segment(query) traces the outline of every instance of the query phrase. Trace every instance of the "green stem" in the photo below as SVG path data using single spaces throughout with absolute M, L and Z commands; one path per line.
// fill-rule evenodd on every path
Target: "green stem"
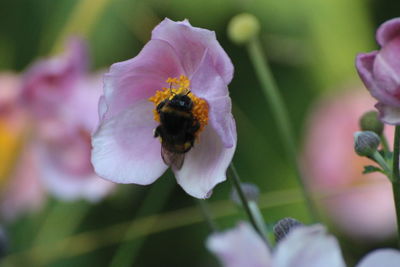
M 269 247 L 268 241 L 259 226 L 257 222 L 256 218 L 251 209 L 248 201 L 241 186 L 241 181 L 236 169 L 233 164 L 233 162 L 231 162 L 230 167 L 232 173 L 232 177 L 231 181 L 233 182 L 233 185 L 237 191 L 239 197 L 243 207 L 249 218 L 250 222 L 254 228 L 266 243 Z
M 252 213 L 254 217 L 258 227 L 262 233 L 267 239 L 269 242 L 269 237 L 267 229 L 261 212 L 259 208 L 259 207 L 255 201 L 249 201 L 249 206 Z
M 213 219 L 213 217 L 209 208 L 207 204 L 206 200 L 204 200 L 196 199 L 196 200 L 205 220 L 210 228 L 212 232 L 217 232 L 219 227 Z
M 382 147 L 382 148 L 384 152 L 386 157 L 389 155 L 390 151 L 390 149 L 387 138 L 386 137 L 383 132 L 380 136 Z
M 298 182 L 303 192 L 304 198 L 309 208 L 311 216 L 314 221 L 317 221 L 319 217 L 315 205 L 311 198 L 311 194 L 303 182 L 297 158 L 296 146 L 287 111 L 279 92 L 278 88 L 275 82 L 270 70 L 258 39 L 256 37 L 248 43 L 247 47 L 249 55 L 257 75 L 261 83 L 264 95 L 270 107 L 274 117 L 283 142 L 284 148 L 295 170 Z
M 400 142 L 400 126 L 396 126 L 395 129 L 394 143 L 393 156 L 393 164 L 392 183 L 394 198 L 394 202 L 396 210 L 397 221 L 398 231 L 398 244 L 400 248 L 400 177 L 399 164 Z
M 392 171 L 390 167 L 389 166 L 386 161 L 378 151 L 375 151 L 372 156 L 375 160 L 382 168 L 390 180 L 392 180 Z

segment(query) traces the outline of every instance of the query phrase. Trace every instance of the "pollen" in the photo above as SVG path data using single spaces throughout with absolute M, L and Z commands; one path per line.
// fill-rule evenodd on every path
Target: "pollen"
M 154 119 L 155 121 L 160 122 L 160 117 L 157 111 L 157 106 L 166 99 L 171 100 L 175 95 L 182 94 L 186 94 L 192 100 L 193 104 L 192 115 L 198 120 L 200 124 L 200 128 L 197 134 L 201 132 L 208 123 L 208 110 L 209 108 L 207 103 L 204 99 L 197 97 L 194 93 L 190 91 L 190 81 L 187 76 L 182 75 L 178 78 L 169 78 L 165 81 L 170 87 L 164 87 L 160 90 L 156 91 L 155 95 L 149 98 L 149 101 L 153 102 L 155 106 L 155 109 L 153 109 Z

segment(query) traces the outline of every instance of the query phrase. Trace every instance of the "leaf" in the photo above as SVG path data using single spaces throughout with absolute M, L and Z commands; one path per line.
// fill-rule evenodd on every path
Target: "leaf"
M 366 174 L 375 172 L 379 172 L 384 173 L 384 172 L 381 168 L 371 165 L 367 165 L 369 166 L 364 166 L 363 174 Z

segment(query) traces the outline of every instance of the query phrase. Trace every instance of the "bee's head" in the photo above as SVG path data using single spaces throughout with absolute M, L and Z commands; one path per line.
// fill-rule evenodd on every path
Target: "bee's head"
M 177 94 L 169 101 L 169 105 L 172 107 L 173 107 L 182 111 L 191 111 L 193 106 L 193 103 L 189 96 L 186 94 Z

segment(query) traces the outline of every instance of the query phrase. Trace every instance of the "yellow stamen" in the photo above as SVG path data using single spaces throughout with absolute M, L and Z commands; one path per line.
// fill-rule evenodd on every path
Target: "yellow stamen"
M 190 80 L 184 75 L 182 75 L 178 78 L 169 78 L 165 81 L 171 86 L 168 88 L 164 87 L 160 90 L 156 91 L 155 95 L 149 98 L 149 101 L 153 102 L 156 107 L 163 101 L 167 99 L 171 100 L 175 95 L 180 94 L 186 94 L 192 100 L 193 104 L 192 115 L 198 120 L 200 124 L 200 128 L 197 134 L 201 132 L 208 123 L 208 105 L 206 101 L 198 97 L 192 92 L 190 90 Z M 160 123 L 160 118 L 156 108 L 153 111 L 154 115 L 154 120 Z

